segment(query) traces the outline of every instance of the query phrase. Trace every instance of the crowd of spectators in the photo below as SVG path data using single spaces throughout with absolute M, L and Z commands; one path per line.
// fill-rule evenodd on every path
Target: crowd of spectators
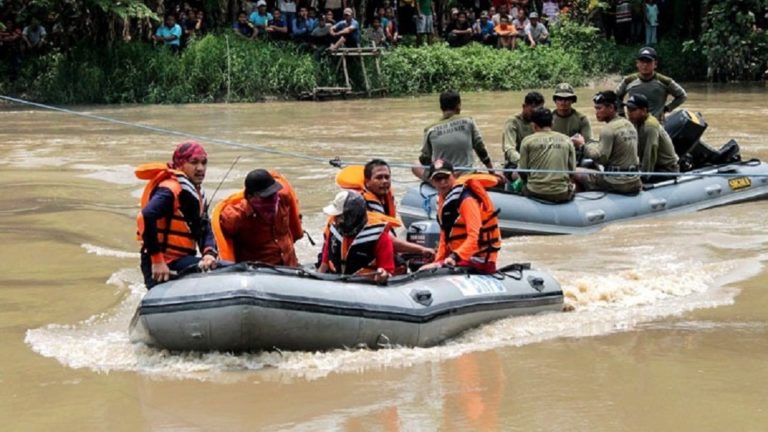
M 243 0 L 234 4 L 241 8 L 231 26 L 237 36 L 250 40 L 291 41 L 314 48 L 329 48 L 368 46 L 389 47 L 397 45 L 404 34 L 415 35 L 416 45 L 431 44 L 438 35 L 452 47 L 459 47 L 474 42 L 503 49 L 514 49 L 522 45 L 533 47 L 549 43 L 549 31 L 566 15 L 573 15 L 577 9 L 573 1 L 555 0 L 459 0 L 449 3 L 455 8 L 439 10 L 433 0 L 371 0 L 364 2 L 345 0 Z M 29 2 L 21 0 L 0 0 L 0 55 L 14 77 L 25 55 L 43 52 L 52 46 L 65 51 L 76 44 L 76 34 L 85 33 L 99 34 L 88 10 L 72 6 L 77 2 L 65 2 L 60 10 L 32 14 L 24 9 Z M 591 21 L 609 37 L 620 43 L 636 43 L 655 44 L 666 0 L 613 0 L 599 3 L 590 13 Z M 220 16 L 209 22 L 202 1 L 161 1 L 165 9 L 164 22 L 138 36 L 145 38 L 151 33 L 153 41 L 174 51 L 182 50 L 189 41 L 207 33 L 209 26 L 217 28 L 226 17 Z M 126 20 L 123 39 L 131 39 L 130 24 Z M 92 30 L 83 32 L 82 25 Z

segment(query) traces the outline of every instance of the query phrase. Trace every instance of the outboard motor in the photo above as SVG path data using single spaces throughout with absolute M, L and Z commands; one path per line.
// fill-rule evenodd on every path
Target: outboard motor
M 694 113 L 684 110 L 678 110 L 670 114 L 665 120 L 664 127 L 673 142 L 675 150 L 678 156 L 682 157 L 690 152 L 700 143 L 700 139 L 708 126 L 701 113 Z
M 701 113 L 694 113 L 684 110 L 674 112 L 667 117 L 664 127 L 671 138 L 676 152 L 680 158 L 680 165 L 681 171 L 688 171 L 710 165 L 721 165 L 741 161 L 739 144 L 732 139 L 718 150 L 699 140 L 708 126 Z
M 436 250 L 439 244 L 440 234 L 440 225 L 434 220 L 414 222 L 409 226 L 406 236 L 407 241 L 429 248 Z M 411 271 L 415 271 L 423 265 L 428 263 L 427 258 L 420 256 L 408 257 L 408 265 Z

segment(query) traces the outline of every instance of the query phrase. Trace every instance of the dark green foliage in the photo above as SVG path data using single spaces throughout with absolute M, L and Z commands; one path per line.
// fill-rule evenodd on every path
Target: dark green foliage
M 0 91 L 40 101 L 61 104 L 102 103 L 179 103 L 229 101 L 259 101 L 271 96 L 292 98 L 317 86 L 343 86 L 343 75 L 336 72 L 336 59 L 324 54 L 316 54 L 291 43 L 281 44 L 247 41 L 228 33 L 224 35 L 210 35 L 192 42 L 179 56 L 166 49 L 141 42 L 121 43 L 108 47 L 81 46 L 67 53 L 54 52 L 25 62 L 18 81 L 7 83 L 7 70 L 0 64 Z M 373 61 L 367 60 L 367 71 L 372 87 L 386 87 L 391 95 L 409 95 L 437 92 L 450 88 L 466 91 L 479 90 L 513 90 L 548 87 L 564 81 L 577 85 L 585 84 L 589 79 L 608 73 L 626 73 L 634 71 L 634 60 L 638 47 L 621 47 L 602 38 L 594 28 L 567 22 L 552 30 L 552 45 L 533 48 L 522 47 L 514 51 L 500 50 L 474 44 L 454 50 L 443 43 L 420 47 L 402 46 L 387 52 L 381 59 L 383 82 L 377 82 Z M 679 42 L 665 41 L 659 46 L 660 70 L 679 81 L 702 78 L 705 72 L 704 57 L 692 51 L 681 55 Z M 357 61 L 350 62 L 350 71 L 356 90 L 362 90 L 362 72 Z
M 765 14 L 768 9 L 768 0 L 707 0 L 704 5 L 708 10 L 705 15 L 702 34 L 698 42 L 693 40 L 686 42 L 684 51 L 688 53 L 700 53 L 705 57 L 709 67 L 708 75 L 710 79 L 721 81 L 742 80 L 750 80 L 758 78 L 765 71 L 768 64 L 768 37 L 764 29 L 755 29 L 756 18 L 755 14 Z

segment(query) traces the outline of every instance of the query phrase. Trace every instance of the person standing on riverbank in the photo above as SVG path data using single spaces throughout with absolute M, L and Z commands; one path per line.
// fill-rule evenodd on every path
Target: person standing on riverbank
M 687 99 L 687 92 L 671 78 L 656 72 L 657 64 L 657 54 L 655 49 L 651 47 L 643 47 L 637 55 L 636 65 L 638 72 L 625 77 L 618 86 L 615 92 L 619 99 L 618 111 L 620 115 L 624 116 L 623 101 L 626 95 L 642 94 L 648 99 L 650 113 L 663 124 L 667 113 L 682 105 Z M 674 98 L 668 104 L 667 100 L 670 95 Z
M 207 214 L 208 203 L 201 185 L 207 172 L 207 154 L 202 145 L 192 140 L 180 144 L 175 148 L 170 164 L 154 163 L 142 165 L 136 169 L 136 177 L 149 181 L 141 197 L 141 210 L 137 219 L 137 233 L 141 246 L 141 267 L 147 289 L 171 279 L 171 271 L 178 272 L 197 263 L 204 271 L 216 267 L 217 250 Z M 202 253 L 202 258 L 195 255 L 199 247 Z
M 176 17 L 172 14 L 166 14 L 164 25 L 159 27 L 152 39 L 157 42 L 162 42 L 164 46 L 170 48 L 173 52 L 178 53 L 180 49 L 182 30 L 180 26 L 176 22 Z
M 455 167 L 470 167 L 474 165 L 473 151 L 483 164 L 489 169 L 493 169 L 493 165 L 477 125 L 471 117 L 461 115 L 461 98 L 458 92 L 447 90 L 440 95 L 440 106 L 443 114 L 441 120 L 425 128 L 423 145 L 419 159 L 420 167 L 416 167 L 411 170 L 415 175 L 423 180 L 428 180 L 425 176 L 425 170 L 423 166 L 428 166 L 434 161 L 440 159 L 450 162 Z

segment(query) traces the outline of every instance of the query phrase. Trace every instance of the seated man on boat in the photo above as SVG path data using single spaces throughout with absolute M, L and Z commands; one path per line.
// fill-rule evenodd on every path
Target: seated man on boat
M 520 149 L 520 156 L 518 168 L 535 170 L 574 171 L 576 167 L 575 149 L 569 137 L 563 134 L 552 130 L 553 114 L 549 109 L 541 107 L 534 111 L 531 116 L 534 133 L 523 140 Z M 570 174 L 559 172 L 536 172 L 530 173 L 520 172 L 519 174 L 525 183 L 522 190 L 524 195 L 554 203 L 562 203 L 571 201 L 574 196 L 574 184 L 570 181 Z
M 507 120 L 502 137 L 502 147 L 505 159 L 505 163 L 504 167 L 507 169 L 513 169 L 517 167 L 520 158 L 519 151 L 523 139 L 533 133 L 533 129 L 531 121 L 531 113 L 544 105 L 544 98 L 542 94 L 533 90 L 525 96 L 521 112 Z M 506 175 L 510 181 L 516 180 L 519 175 L 515 172 L 511 172 Z
M 560 83 L 555 88 L 553 98 L 556 108 L 553 112 L 553 117 L 552 130 L 564 134 L 570 138 L 574 145 L 582 145 L 588 142 L 592 141 L 592 134 L 591 123 L 586 115 L 573 108 L 578 99 L 572 86 L 568 83 Z
M 496 272 L 496 259 L 501 246 L 501 236 L 497 217 L 498 213 L 485 188 L 497 186 L 501 180 L 494 175 L 476 174 L 457 179 L 453 166 L 449 161 L 437 160 L 431 164 L 428 172 L 432 185 L 438 192 L 438 201 L 437 218 L 441 228 L 439 244 L 435 261 L 422 267 L 420 271 L 445 266 L 455 266 L 468 267 L 478 272 L 490 274 Z
M 439 159 L 451 162 L 456 167 L 470 167 L 474 165 L 474 152 L 486 167 L 493 170 L 493 165 L 479 130 L 474 120 L 470 117 L 461 115 L 461 100 L 459 92 L 449 90 L 440 94 L 440 107 L 442 111 L 442 119 L 425 128 L 423 144 L 419 160 L 421 166 L 412 168 L 412 173 L 423 180 L 427 180 L 424 167 L 428 166 L 434 161 Z
M 201 186 L 207 170 L 207 154 L 202 145 L 196 142 L 188 141 L 179 144 L 174 151 L 171 163 L 150 163 L 139 166 L 135 172 L 137 178 L 150 181 L 144 188 L 141 200 L 141 210 L 137 219 L 137 237 L 141 244 L 141 266 L 146 288 L 151 289 L 154 285 L 170 280 L 171 274 L 197 264 L 205 271 L 216 267 L 217 252 L 207 216 L 208 203 Z M 198 247 L 202 252 L 202 258 L 197 256 Z
M 601 173 L 595 170 L 580 168 L 581 173 L 575 176 L 575 180 L 583 190 L 597 190 L 625 194 L 636 194 L 643 188 L 639 175 L 634 174 L 639 168 L 639 160 L 637 150 L 638 137 L 634 126 L 626 119 L 618 115 L 617 108 L 618 99 L 614 91 L 603 91 L 596 94 L 593 99 L 597 120 L 606 123 L 600 134 L 599 142 L 590 143 L 583 145 L 585 157 L 592 159 L 603 166 L 604 170 L 609 173 L 614 172 L 623 174 L 614 175 Z M 577 149 L 583 146 L 576 144 Z
M 381 159 L 373 159 L 363 166 L 355 165 L 348 166 L 341 170 L 336 178 L 337 185 L 342 188 L 354 190 L 360 193 L 366 201 L 369 222 L 389 222 L 392 228 L 391 237 L 395 251 L 399 254 L 421 255 L 431 260 L 434 255 L 434 250 L 399 238 L 394 234 L 394 229 L 403 225 L 397 216 L 396 205 L 391 187 L 391 169 L 387 162 Z
M 274 265 L 298 267 L 299 263 L 294 248 L 294 243 L 303 237 L 303 230 L 298 202 L 294 190 L 282 175 L 262 169 L 252 170 L 246 177 L 243 191 L 235 193 L 218 204 L 213 211 L 212 224 L 222 262 L 258 262 Z
M 345 190 L 338 193 L 330 204 L 322 209 L 331 219 L 324 235 L 324 244 L 318 271 L 322 273 L 330 272 L 345 275 L 363 275 L 371 277 L 377 282 L 385 282 L 395 270 L 393 243 L 389 234 L 390 224 L 386 222 L 376 222 L 369 220 L 365 200 L 361 194 L 351 190 Z
M 641 164 L 641 172 L 660 172 L 679 173 L 678 157 L 671 138 L 659 121 L 649 113 L 649 100 L 643 95 L 638 93 L 629 97 L 625 103 L 627 110 L 627 118 L 635 125 L 638 135 L 638 154 Z M 646 183 L 653 183 L 674 178 L 674 176 L 644 176 L 642 180 Z

